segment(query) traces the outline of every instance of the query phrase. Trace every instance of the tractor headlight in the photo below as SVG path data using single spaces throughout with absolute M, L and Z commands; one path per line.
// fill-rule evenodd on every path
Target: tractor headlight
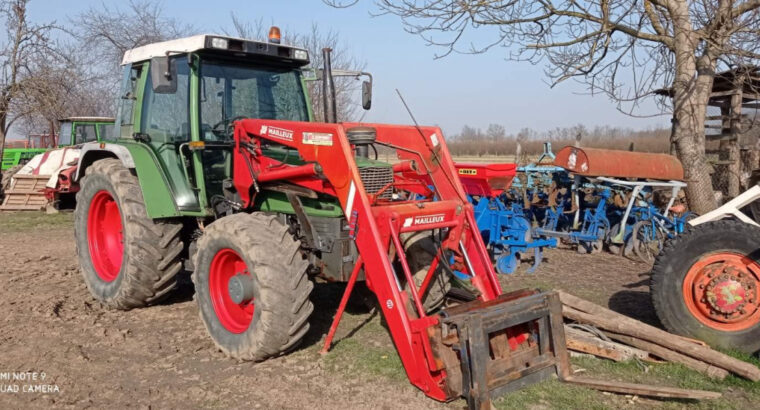
M 228 40 L 223 38 L 216 38 L 216 37 L 211 39 L 211 47 L 214 48 L 223 49 L 227 49 L 228 47 Z
M 308 53 L 306 50 L 296 49 L 295 48 L 293 56 L 295 58 L 293 59 L 304 60 L 308 60 Z

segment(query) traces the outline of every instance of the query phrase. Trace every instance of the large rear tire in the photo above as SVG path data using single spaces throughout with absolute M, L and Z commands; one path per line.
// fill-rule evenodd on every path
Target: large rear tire
M 184 246 L 180 238 L 181 223 L 170 221 L 154 221 L 148 217 L 138 179 L 118 159 L 103 159 L 95 162 L 87 169 L 77 196 L 74 225 L 77 251 L 84 280 L 92 295 L 98 300 L 111 307 L 124 310 L 145 306 L 159 301 L 175 288 L 177 274 L 182 268 L 180 256 Z
M 656 312 L 662 323 L 669 331 L 682 335 L 700 339 L 713 346 L 753 353 L 760 349 L 760 276 L 760 228 L 735 220 L 720 220 L 686 228 L 684 233 L 669 241 L 657 257 L 652 272 L 651 295 Z
M 200 316 L 207 330 L 217 346 L 227 355 L 237 359 L 260 361 L 289 351 L 300 341 L 309 329 L 308 319 L 314 308 L 309 298 L 314 285 L 307 277 L 308 262 L 301 256 L 300 245 L 276 216 L 258 213 L 248 214 L 241 213 L 221 218 L 208 226 L 198 244 L 193 277 Z

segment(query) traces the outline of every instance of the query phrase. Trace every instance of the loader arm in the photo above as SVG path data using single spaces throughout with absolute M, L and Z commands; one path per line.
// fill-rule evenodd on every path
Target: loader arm
M 433 127 L 419 127 L 366 124 L 360 126 L 375 128 L 377 135 L 376 143 L 395 149 L 402 165 L 395 168 L 408 170 L 397 181 L 404 184 L 417 184 L 416 189 L 424 189 L 427 183 L 433 186 L 435 198 L 417 200 L 412 198 L 390 199 L 366 191 L 346 131 L 360 124 L 307 123 L 269 120 L 242 120 L 235 124 L 235 148 L 233 162 L 233 182 L 244 208 L 250 208 L 254 202 L 256 193 L 269 182 L 282 181 L 323 194 L 334 195 L 340 202 L 362 260 L 367 285 L 376 295 L 397 349 L 410 381 L 429 396 L 442 401 L 448 401 L 462 394 L 461 376 L 452 384 L 446 375 L 463 373 L 458 362 L 453 365 L 442 357 L 441 338 L 447 337 L 459 340 L 460 344 L 448 349 L 464 349 L 469 353 L 466 335 L 452 336 L 449 329 L 467 326 L 453 319 L 464 314 L 469 317 L 480 310 L 477 305 L 458 315 L 437 314 L 428 315 L 422 307 L 420 290 L 415 286 L 401 243 L 400 234 L 409 232 L 438 230 L 445 233 L 438 252 L 423 284 L 435 273 L 435 265 L 451 263 L 442 254 L 447 250 L 458 262 L 457 269 L 470 276 L 472 283 L 479 293 L 479 304 L 495 300 L 502 292 L 490 259 L 475 222 L 472 205 L 468 203 L 440 129 Z M 272 143 L 295 149 L 304 165 L 289 165 L 267 156 L 267 145 Z M 508 334 L 509 346 L 516 346 L 528 338 L 524 329 Z M 401 273 L 393 268 L 394 254 L 401 264 Z M 514 326 L 537 319 L 532 317 L 524 321 L 509 324 Z M 411 285 L 404 289 L 401 285 L 402 280 Z M 488 341 L 488 333 L 480 339 Z M 442 324 L 444 317 L 449 325 Z M 481 386 L 481 392 L 489 390 Z

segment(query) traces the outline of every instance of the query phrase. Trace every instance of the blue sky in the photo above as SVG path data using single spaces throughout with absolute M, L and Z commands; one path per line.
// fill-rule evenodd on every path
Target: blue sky
M 578 95 L 584 92 L 584 86 L 569 81 L 550 89 L 543 71 L 545 67 L 506 60 L 507 49 L 497 47 L 482 55 L 452 55 L 435 61 L 436 49 L 425 45 L 423 40 L 404 31 L 398 16 L 371 17 L 370 12 L 374 7 L 372 0 L 360 0 L 358 5 L 348 9 L 333 9 L 316 0 L 162 0 L 165 12 L 208 32 L 219 32 L 221 27 L 230 23 L 233 11 L 241 20 L 262 20 L 288 30 L 307 31 L 313 22 L 339 32 L 355 55 L 367 63 L 366 69 L 373 73 L 375 81 L 373 107 L 365 116 L 364 121 L 399 123 L 411 123 L 409 117 L 395 93 L 396 88 L 400 89 L 420 124 L 438 124 L 449 134 L 458 132 L 465 124 L 484 128 L 490 123 L 502 124 L 512 134 L 525 127 L 542 130 L 582 123 L 587 126 L 608 125 L 634 128 L 665 127 L 670 120 L 664 116 L 643 119 L 627 116 L 617 111 L 613 102 L 602 96 Z M 56 19 L 62 25 L 70 24 L 69 19 L 90 6 L 124 3 L 116 0 L 32 0 L 30 14 L 36 21 Z M 488 32 L 473 32 L 472 39 L 488 41 Z M 648 106 L 644 114 L 653 112 L 654 106 Z

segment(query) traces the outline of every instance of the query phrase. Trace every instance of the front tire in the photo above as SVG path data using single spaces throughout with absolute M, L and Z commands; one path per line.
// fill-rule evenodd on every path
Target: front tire
M 650 292 L 657 315 L 664 326 L 673 333 L 700 339 L 713 346 L 753 353 L 760 350 L 760 304 L 758 292 L 760 288 L 760 228 L 735 220 L 719 220 L 687 228 L 684 233 L 669 241 L 657 257 L 652 272 Z
M 154 221 L 148 217 L 138 180 L 118 159 L 109 159 L 96 160 L 87 170 L 76 198 L 75 221 L 74 225 L 77 252 L 84 280 L 89 290 L 96 299 L 110 307 L 125 310 L 144 306 L 158 302 L 175 288 L 177 274 L 182 268 L 180 256 L 184 246 L 179 236 L 183 224 L 171 221 Z
M 301 256 L 299 243 L 288 233 L 288 228 L 279 222 L 275 216 L 258 213 L 250 214 L 241 213 L 221 218 L 208 226 L 199 241 L 193 276 L 200 317 L 215 343 L 225 354 L 236 359 L 260 361 L 289 351 L 300 341 L 309 329 L 308 318 L 314 309 L 309 297 L 314 285 L 307 277 L 308 262 Z

